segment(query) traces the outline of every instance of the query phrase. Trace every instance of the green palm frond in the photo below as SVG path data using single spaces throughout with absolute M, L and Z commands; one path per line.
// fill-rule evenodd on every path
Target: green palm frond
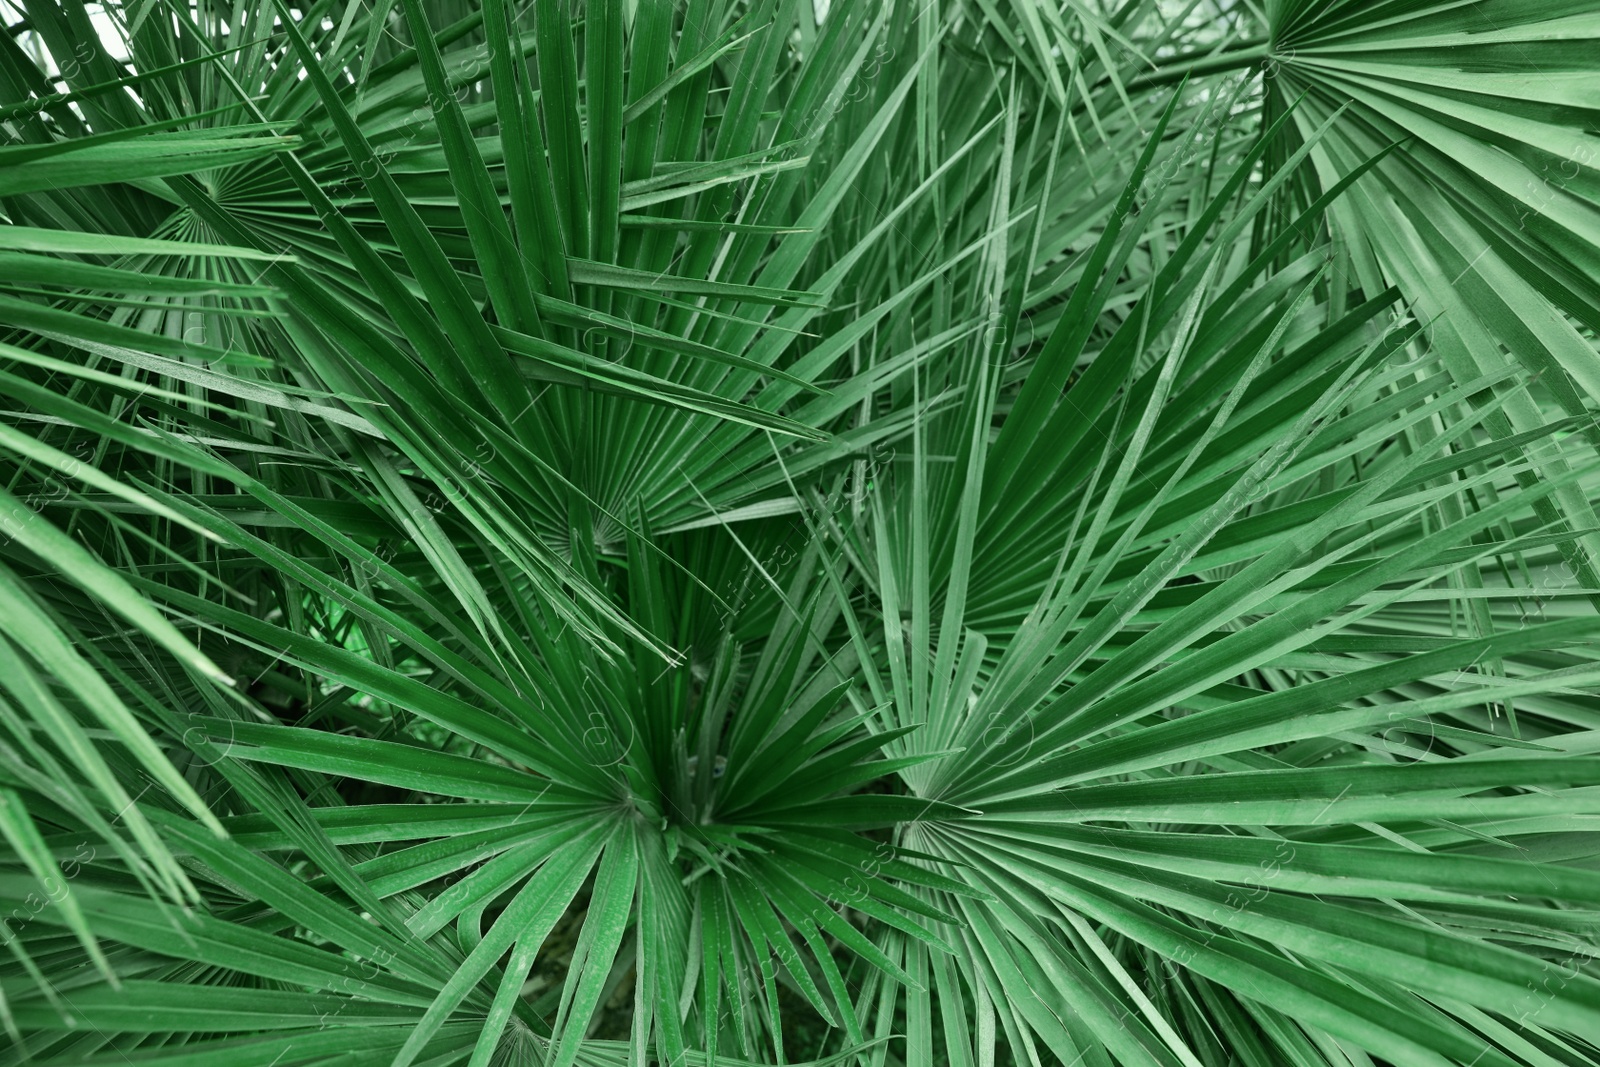
M 1452 374 L 1462 381 L 1504 364 L 1504 352 L 1512 354 L 1539 388 L 1527 398 L 1512 401 L 1493 425 L 1498 437 L 1541 427 L 1551 402 L 1569 416 L 1584 417 L 1600 386 L 1600 368 L 1591 339 L 1600 323 L 1593 300 L 1591 259 L 1600 231 L 1600 205 L 1589 180 L 1595 101 L 1581 88 L 1593 79 L 1600 24 L 1591 5 L 1460 5 L 1282 4 L 1271 14 L 1274 58 L 1268 109 L 1304 92 L 1296 129 L 1302 135 L 1337 109 L 1347 109 L 1314 153 L 1315 169 L 1301 184 L 1331 183 L 1390 142 L 1403 144 L 1330 211 L 1330 223 L 1348 249 L 1347 267 L 1360 285 L 1396 284 L 1418 312 L 1438 322 L 1431 339 Z M 1543 508 L 1547 516 L 1558 510 L 1586 529 L 1596 525 L 1588 500 L 1574 490 Z M 1600 546 L 1586 534 L 1567 555 L 1593 585 L 1592 556 Z
M 0 1064 L 599 1066 L 603 1065 L 1552 1067 L 1599 1063 L 1600 545 L 1594 89 L 1600 16 L 1584 2 L 924 3 L 762 0 L 166 4 L 17 1 L 0 15 L 0 981 Z

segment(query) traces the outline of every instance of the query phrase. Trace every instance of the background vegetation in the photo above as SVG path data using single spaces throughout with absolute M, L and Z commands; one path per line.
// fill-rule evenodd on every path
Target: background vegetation
M 7 0 L 0 73 L 0 1063 L 228 1067 L 765 1063 L 1569 1067 L 1600 1062 L 1600 634 L 1595 401 L 1600 401 L 1600 8 L 1591 0 L 833 0 L 482 0 Z

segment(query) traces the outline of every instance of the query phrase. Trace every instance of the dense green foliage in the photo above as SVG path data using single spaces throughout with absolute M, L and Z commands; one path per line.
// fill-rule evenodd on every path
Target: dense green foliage
M 832 0 L 324 0 L 6 0 L 0 72 L 0 1063 L 221 1067 L 731 1064 L 1562 1067 L 1600 1063 L 1600 429 L 1600 5 L 1593 0 Z

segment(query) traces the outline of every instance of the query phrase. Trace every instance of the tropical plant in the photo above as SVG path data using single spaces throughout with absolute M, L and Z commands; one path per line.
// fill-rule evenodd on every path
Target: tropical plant
M 1591 0 L 1067 0 L 691 0 L 5 1 L 0 57 L 0 769 L 0 1063 L 214 1067 L 732 1064 L 1556 1067 L 1600 1063 L 1600 349 L 1600 7 Z

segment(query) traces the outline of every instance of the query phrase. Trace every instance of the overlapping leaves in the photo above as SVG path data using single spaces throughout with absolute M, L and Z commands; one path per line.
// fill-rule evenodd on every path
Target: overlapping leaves
M 18 1063 L 731 1063 L 1554 1064 L 1595 1058 L 1594 645 L 1591 226 L 1583 5 L 1269 4 L 1264 12 L 1002 5 L 730 4 L 362 5 L 26 6 L 6 46 L 0 237 L 5 545 L 0 551 L 1 1017 Z M 1520 182 L 1562 166 L 1550 196 Z

